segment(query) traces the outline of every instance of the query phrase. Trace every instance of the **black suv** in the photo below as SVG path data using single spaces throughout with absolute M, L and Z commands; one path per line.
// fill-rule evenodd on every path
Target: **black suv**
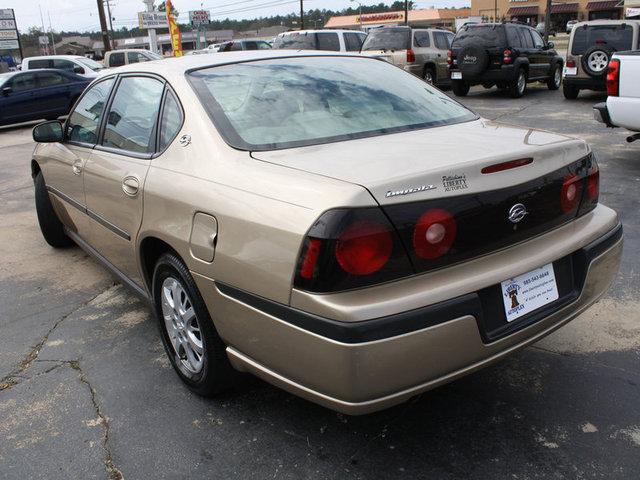
M 485 23 L 483 24 L 468 24 L 462 27 L 454 37 L 448 59 L 450 69 L 453 92 L 458 96 L 464 96 L 468 93 L 470 86 L 480 84 L 489 89 L 495 85 L 502 90 L 507 90 L 512 98 L 520 98 L 525 92 L 527 82 L 544 81 L 550 90 L 557 90 L 561 83 L 563 60 L 557 53 L 552 42 L 546 43 L 535 29 L 523 24 L 513 23 Z

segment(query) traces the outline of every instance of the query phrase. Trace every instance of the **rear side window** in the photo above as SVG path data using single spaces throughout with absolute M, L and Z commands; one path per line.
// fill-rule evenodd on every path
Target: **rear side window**
M 317 49 L 325 51 L 340 51 L 340 45 L 339 38 L 337 33 L 316 33 L 317 43 Z
M 429 32 L 425 31 L 416 31 L 414 34 L 414 45 L 417 47 L 430 47 L 430 39 Z
M 344 39 L 347 52 L 348 51 L 359 51 L 362 45 L 361 35 L 354 33 L 344 33 Z
M 67 137 L 69 141 L 92 144 L 97 143 L 97 132 L 99 125 L 102 112 L 114 82 L 113 77 L 100 82 L 89 88 L 83 96 L 70 116 L 67 122 Z
M 160 141 L 159 150 L 164 150 L 173 140 L 177 134 L 182 124 L 182 111 L 175 97 L 171 91 L 168 91 L 165 101 L 160 128 Z
M 371 29 L 362 47 L 362 51 L 383 50 L 408 50 L 411 46 L 411 28 L 401 27 Z
M 633 29 L 631 25 L 588 25 L 585 27 L 581 27 L 574 29 L 574 34 L 571 55 L 582 55 L 585 51 L 594 46 L 601 46 L 608 47 L 614 50 L 621 51 L 632 49 Z
M 521 38 L 518 32 L 518 27 L 511 25 L 506 25 L 506 30 L 508 46 L 514 48 L 518 48 L 522 47 Z
M 475 45 L 487 48 L 500 48 L 505 46 L 504 30 L 498 25 L 481 25 L 483 24 L 471 25 L 467 24 L 458 32 L 453 41 L 453 47 L 462 47 L 468 45 Z
M 444 32 L 436 32 L 432 35 L 434 35 L 434 42 L 437 49 L 444 50 L 448 50 L 451 45 L 451 40 L 452 36 L 447 34 Z
M 124 52 L 112 52 L 109 58 L 109 66 L 114 67 L 116 67 L 121 66 L 125 64 L 125 56 Z
M 40 59 L 36 60 L 30 60 L 28 63 L 28 67 L 29 69 L 33 69 L 52 68 L 53 66 L 53 60 L 43 59 Z
M 533 48 L 534 44 L 529 29 L 525 28 L 519 28 L 518 31 L 521 40 L 521 44 L 523 48 Z
M 109 147 L 137 153 L 151 153 L 155 148 L 154 134 L 164 87 L 163 83 L 156 79 L 147 77 L 126 77 L 121 80 L 107 116 L 107 122 L 102 145 Z

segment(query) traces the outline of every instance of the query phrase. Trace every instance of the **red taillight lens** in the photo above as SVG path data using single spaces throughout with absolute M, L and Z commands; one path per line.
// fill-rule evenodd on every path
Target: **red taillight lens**
M 597 163 L 594 162 L 588 174 L 587 181 L 587 194 L 589 199 L 593 201 L 599 199 L 599 169 Z
M 448 65 L 452 65 L 453 61 L 452 59 L 452 55 L 453 55 L 451 50 L 448 50 L 447 53 L 447 63 Z
M 571 60 L 567 60 L 566 65 L 566 67 L 570 68 L 574 68 L 576 67 L 576 63 L 572 58 Z
M 336 260 L 345 272 L 355 275 L 369 275 L 381 269 L 387 262 L 391 255 L 393 247 L 393 234 L 382 225 L 369 221 L 364 220 L 355 222 L 346 228 L 340 236 L 336 243 L 335 252 Z
M 560 201 L 562 210 L 566 213 L 573 211 L 578 205 L 581 199 L 582 187 L 582 180 L 577 174 L 570 174 L 564 179 L 561 191 L 561 197 Z
M 322 240 L 318 239 L 309 239 L 305 252 L 304 251 L 299 273 L 301 277 L 308 280 L 312 278 L 317 262 L 320 252 L 320 248 L 322 244 Z
M 509 64 L 513 61 L 512 60 L 511 56 L 513 52 L 509 49 L 505 49 L 503 53 L 503 63 L 505 64 Z
M 620 59 L 611 59 L 608 66 L 606 82 L 607 88 L 607 94 L 610 96 L 619 96 L 619 85 L 620 63 Z
M 430 209 L 419 218 L 416 224 L 413 237 L 413 244 L 416 254 L 423 259 L 432 260 L 442 256 L 449 251 L 456 237 L 457 229 L 456 221 L 450 213 L 442 209 Z
M 416 60 L 414 51 L 412 49 L 408 49 L 407 52 L 407 61 L 408 63 L 412 63 Z

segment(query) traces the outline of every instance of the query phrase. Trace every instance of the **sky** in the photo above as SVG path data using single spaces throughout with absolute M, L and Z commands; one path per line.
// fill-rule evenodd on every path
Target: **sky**
M 99 22 L 97 10 L 97 0 L 0 0 L 0 9 L 13 8 L 19 30 L 24 31 L 33 26 L 42 28 L 40 8 L 45 27 L 48 31 L 50 18 L 53 31 L 99 31 Z M 179 21 L 186 22 L 188 18 L 188 11 L 202 8 L 210 11 L 212 19 L 230 18 L 235 19 L 263 17 L 278 14 L 286 14 L 299 11 L 299 0 L 173 0 L 174 6 L 180 13 Z M 125 26 L 135 26 L 137 22 L 137 12 L 146 10 L 142 0 L 110 0 L 115 29 Z M 328 9 L 337 10 L 358 5 L 348 0 L 304 0 L 305 9 Z M 469 6 L 470 1 L 463 0 L 417 0 L 417 8 Z M 390 4 L 392 0 L 359 0 L 364 5 L 380 4 L 380 1 Z M 161 0 L 156 0 L 157 5 Z

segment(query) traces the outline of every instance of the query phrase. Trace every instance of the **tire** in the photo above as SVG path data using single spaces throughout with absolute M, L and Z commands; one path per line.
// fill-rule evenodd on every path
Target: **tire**
M 580 89 L 573 85 L 568 84 L 564 83 L 563 86 L 563 94 L 565 98 L 569 100 L 573 100 L 577 99 L 578 95 L 579 95 Z
M 457 96 L 462 97 L 466 96 L 468 94 L 470 87 L 471 86 L 462 80 L 452 80 L 451 85 L 453 93 Z
M 581 63 L 584 70 L 588 75 L 594 78 L 599 78 L 606 75 L 609 61 L 614 51 L 614 50 L 607 46 L 597 45 L 586 50 L 582 56 Z
M 46 242 L 51 246 L 55 248 L 64 248 L 74 245 L 73 241 L 65 234 L 63 224 L 59 219 L 54 209 L 49 196 L 42 173 L 39 171 L 34 180 L 35 190 L 35 199 L 36 211 L 41 232 Z
M 562 68 L 560 64 L 556 64 L 553 69 L 549 78 L 546 83 L 549 90 L 557 90 L 560 88 L 562 77 Z
M 515 79 L 509 85 L 509 94 L 511 98 L 521 98 L 525 94 L 527 85 L 527 75 L 525 69 L 519 68 L 516 72 Z
M 430 66 L 426 66 L 424 71 L 423 76 L 424 81 L 431 85 L 435 85 L 437 81 L 437 76 L 434 68 Z
M 196 394 L 207 397 L 216 395 L 232 386 L 236 373 L 230 364 L 226 354 L 226 347 L 219 337 L 207 308 L 188 269 L 181 259 L 174 252 L 161 255 L 155 266 L 152 284 L 153 303 L 164 348 L 175 370 L 182 381 Z M 191 310 L 194 316 L 182 314 Z M 175 298 L 180 300 L 177 308 Z

